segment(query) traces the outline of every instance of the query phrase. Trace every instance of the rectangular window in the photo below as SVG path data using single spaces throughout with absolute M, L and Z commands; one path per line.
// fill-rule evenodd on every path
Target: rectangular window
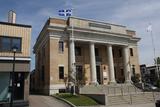
M 77 56 L 81 56 L 81 47 L 75 47 L 75 55 Z
M 122 57 L 122 52 L 120 48 L 119 51 L 119 57 Z
M 16 47 L 18 53 L 19 52 L 21 51 L 21 38 L 15 37 L 2 37 L 1 35 L 0 40 L 0 51 L 12 51 L 13 48 Z
M 130 48 L 130 56 L 133 56 L 133 50 L 134 49 Z
M 132 76 L 135 76 L 135 65 L 132 65 Z
M 62 53 L 64 52 L 64 42 L 63 41 L 59 41 L 59 52 Z
M 41 79 L 44 83 L 45 77 L 45 71 L 44 64 L 41 69 Z
M 97 48 L 95 48 L 95 56 L 99 56 L 99 49 Z
M 123 77 L 124 73 L 123 69 L 120 69 L 121 73 L 121 77 L 122 75 Z
M 82 67 L 82 66 L 77 65 L 76 68 L 76 79 L 81 81 L 83 78 L 83 71 L 81 70 L 83 70 Z
M 115 53 L 114 49 L 112 49 L 113 57 L 114 58 L 115 57 Z
M 59 68 L 59 79 L 64 79 L 64 68 L 65 67 L 61 66 Z
M 41 51 L 42 55 L 42 56 L 41 60 L 43 65 L 44 63 L 45 65 L 45 47 L 44 45 Z

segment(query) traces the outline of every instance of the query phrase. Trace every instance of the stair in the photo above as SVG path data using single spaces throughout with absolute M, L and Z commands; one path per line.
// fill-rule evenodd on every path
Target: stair
M 155 101 L 154 96 L 152 92 L 143 92 L 139 89 L 133 85 L 131 84 L 118 84 L 114 85 L 91 85 L 85 86 L 81 88 L 80 89 L 80 94 L 92 94 L 96 95 L 97 94 L 101 94 L 106 95 L 106 99 L 105 99 L 107 103 L 107 105 L 112 106 L 110 105 L 115 105 L 132 104 L 138 104 L 151 103 Z
M 108 104 L 109 106 L 114 105 L 131 104 L 139 104 L 150 103 L 154 102 L 154 100 L 153 93 L 149 92 L 143 92 L 145 93 L 140 92 L 142 93 L 127 94 L 123 95 L 118 95 L 108 96 Z
M 154 102 L 154 100 L 153 93 L 149 92 L 151 93 L 147 92 L 144 92 L 146 93 L 134 94 L 132 96 L 132 103 L 136 104 L 143 103 L 150 103 Z
M 80 94 L 96 94 L 94 93 L 99 94 L 104 94 L 104 93 L 108 95 L 113 95 L 114 93 L 114 95 L 118 94 L 133 93 L 141 92 L 142 91 L 134 86 L 135 85 L 129 84 L 117 84 L 115 85 L 88 85 L 81 88 L 80 89 Z
M 115 96 L 108 96 L 108 104 L 106 104 L 110 106 L 113 105 L 117 105 L 130 104 L 129 96 L 128 95 L 122 96 L 123 95 L 119 95 Z

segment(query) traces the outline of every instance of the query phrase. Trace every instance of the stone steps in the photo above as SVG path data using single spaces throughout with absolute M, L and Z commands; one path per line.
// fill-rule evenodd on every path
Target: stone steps
M 137 94 L 132 94 L 124 95 L 120 95 L 108 96 L 108 105 L 115 105 L 130 104 L 139 104 L 150 103 L 154 102 L 154 98 L 152 93 L 139 93 Z
M 116 85 L 96 85 L 98 86 L 92 85 L 84 86 L 84 87 L 80 89 L 80 94 L 104 94 L 106 95 L 106 99 L 107 105 L 111 106 L 112 105 L 116 105 L 133 104 L 139 104 L 150 103 L 154 102 L 154 100 L 153 93 L 151 92 L 143 92 L 139 89 L 134 86 L 135 85 L 129 84 L 130 85 L 122 84 L 118 85 L 120 84 Z
M 130 84 L 131 85 L 91 85 L 85 86 L 81 88 L 80 89 L 80 93 L 83 94 L 88 94 L 86 93 L 93 94 L 91 93 L 95 94 L 94 93 L 100 94 L 104 93 L 108 95 L 117 94 L 133 93 L 141 92 L 141 90 Z

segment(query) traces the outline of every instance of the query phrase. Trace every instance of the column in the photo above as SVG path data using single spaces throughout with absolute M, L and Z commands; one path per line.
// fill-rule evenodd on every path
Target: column
M 124 46 L 123 49 L 123 59 L 124 69 L 125 77 L 125 81 L 126 83 L 130 83 L 131 81 L 131 75 L 130 68 L 129 55 L 129 51 L 128 46 Z
M 90 45 L 90 62 L 91 76 L 91 84 L 97 84 L 98 83 L 97 80 L 96 68 L 96 64 L 95 53 L 95 48 L 94 43 L 91 42 Z
M 74 80 L 75 76 L 74 78 L 76 70 L 75 67 L 75 47 L 74 40 L 70 40 L 70 45 L 69 43 L 70 48 L 69 51 L 70 49 L 69 54 L 70 62 L 69 60 L 70 64 L 69 63 L 70 67 L 70 69 L 69 67 L 70 71 L 70 75 Z
M 114 65 L 113 56 L 112 49 L 112 45 L 108 44 L 110 45 L 107 45 L 108 61 L 109 71 L 110 76 L 109 74 L 110 78 L 109 76 L 110 80 L 109 83 L 111 84 L 115 84 L 116 83 L 115 78 Z

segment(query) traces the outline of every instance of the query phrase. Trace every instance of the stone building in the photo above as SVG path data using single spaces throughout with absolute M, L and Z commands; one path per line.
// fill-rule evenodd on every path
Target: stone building
M 14 102 L 15 100 L 28 102 L 29 88 L 29 81 L 30 63 L 30 59 L 31 61 L 30 54 L 30 49 L 31 31 L 31 27 L 30 25 L 20 24 L 16 23 L 16 15 L 14 11 L 10 11 L 9 14 L 8 18 L 8 22 L 0 22 L 0 102 L 9 102 L 10 96 L 9 87 L 11 83 L 11 77 L 13 69 L 13 47 L 16 47 L 17 49 L 15 55 L 15 73 L 14 78 L 15 76 L 14 85 Z
M 35 80 L 35 90 L 36 90 L 42 93 L 48 94 L 52 94 L 60 92 L 66 88 L 66 83 L 71 73 L 72 78 L 76 70 L 76 80 L 83 81 L 83 85 L 97 84 L 108 85 L 106 84 L 131 83 L 131 75 L 138 73 L 140 74 L 140 67 L 139 67 L 137 43 L 141 38 L 136 37 L 136 32 L 127 28 L 126 26 L 108 23 L 74 17 L 70 17 L 66 20 L 57 18 L 49 18 L 41 31 L 34 46 L 35 59 L 36 63 L 34 76 Z

